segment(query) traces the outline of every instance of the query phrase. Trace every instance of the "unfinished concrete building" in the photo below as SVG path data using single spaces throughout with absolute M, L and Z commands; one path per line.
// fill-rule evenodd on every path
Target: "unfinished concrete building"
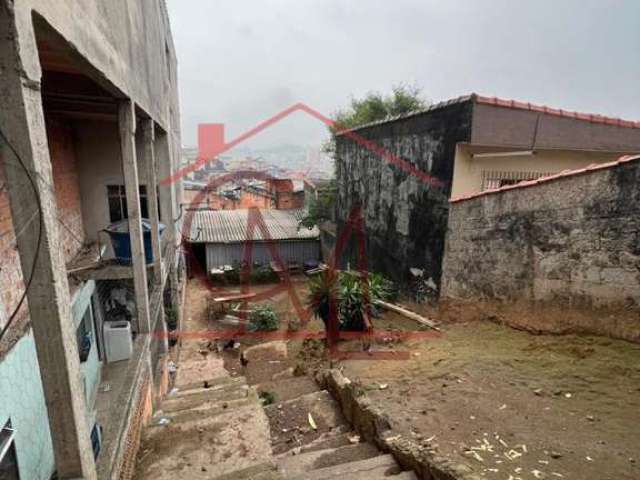
M 0 470 L 11 478 L 45 480 L 56 474 L 58 479 L 128 478 L 141 426 L 166 382 L 165 306 L 172 307 L 176 300 L 179 261 L 178 243 L 180 182 L 162 182 L 173 173 L 179 157 L 180 138 L 175 54 L 164 0 L 63 2 L 56 0 L 1 0 L 0 5 L 0 98 L 1 165 L 0 198 L 0 447 Z M 120 220 L 130 252 L 128 262 L 104 261 L 114 255 L 101 230 Z M 119 337 L 130 350 L 114 356 L 104 325 L 115 319 L 124 321 L 126 335 Z
M 421 269 L 439 286 L 441 273 L 450 197 L 452 192 L 457 196 L 513 184 L 570 169 L 614 160 L 622 155 L 640 151 L 640 123 L 588 114 L 583 114 L 472 94 L 433 105 L 422 111 L 362 126 L 337 135 L 336 153 L 338 238 L 353 211 L 360 210 L 364 223 L 366 257 L 369 269 L 382 272 L 400 283 L 408 282 L 411 268 Z M 358 243 L 354 238 L 341 257 L 341 263 L 355 265 Z

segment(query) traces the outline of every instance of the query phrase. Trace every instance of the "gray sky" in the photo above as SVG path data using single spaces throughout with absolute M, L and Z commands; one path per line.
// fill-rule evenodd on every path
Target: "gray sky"
M 472 92 L 545 104 L 560 108 L 598 113 L 640 120 L 640 0 L 243 0 L 168 0 L 179 65 L 183 144 L 195 145 L 198 122 L 225 122 L 228 140 L 296 102 L 303 102 L 328 115 L 351 99 L 372 90 L 385 91 L 402 82 L 420 86 L 428 100 L 437 101 Z M 260 147 L 283 143 L 310 145 L 319 143 L 327 135 L 324 126 L 300 112 L 258 136 L 249 146 Z

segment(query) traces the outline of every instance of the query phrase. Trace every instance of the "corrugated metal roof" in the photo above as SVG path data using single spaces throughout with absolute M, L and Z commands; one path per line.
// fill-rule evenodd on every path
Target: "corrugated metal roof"
M 193 243 L 236 243 L 246 241 L 249 218 L 249 209 L 240 209 L 236 210 L 195 210 L 186 213 L 192 215 L 189 241 Z M 256 225 L 254 229 L 253 240 L 263 240 L 267 239 L 280 240 L 315 239 L 319 237 L 319 231 L 317 226 L 310 230 L 304 227 L 298 228 L 299 222 L 304 217 L 304 210 L 294 210 L 256 209 L 263 219 L 268 233 L 264 239 L 261 229 Z

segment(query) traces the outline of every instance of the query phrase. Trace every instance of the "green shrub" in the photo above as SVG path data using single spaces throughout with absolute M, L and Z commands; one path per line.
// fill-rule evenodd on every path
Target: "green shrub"
M 165 316 L 167 327 L 170 331 L 176 330 L 177 326 L 177 312 L 174 307 L 170 307 L 165 309 Z
M 279 320 L 275 311 L 271 306 L 265 305 L 258 305 L 249 315 L 249 324 L 248 328 L 250 332 L 263 331 L 273 331 L 278 330 L 279 324 Z
M 273 271 L 269 265 L 255 265 L 251 269 L 249 275 L 250 283 L 256 284 L 277 282 L 279 279 L 278 275 Z M 225 271 L 224 276 L 224 280 L 226 284 L 240 284 L 244 279 L 243 267 L 239 264 L 235 263 L 232 270 Z
M 261 265 L 263 266 L 254 267 L 251 272 L 250 277 L 252 283 L 269 283 L 273 282 L 278 281 L 279 278 L 277 274 L 273 271 L 269 265 Z
M 335 307 L 338 315 L 339 329 L 347 331 L 364 331 L 364 317 L 365 311 L 374 317 L 378 315 L 379 309 L 375 304 L 375 300 L 385 300 L 390 298 L 393 293 L 393 284 L 378 273 L 368 273 L 366 282 L 358 272 L 352 271 L 342 271 L 326 270 L 310 281 L 309 286 L 310 293 L 307 303 L 314 313 L 322 319 L 326 329 L 329 320 L 331 299 L 335 300 Z

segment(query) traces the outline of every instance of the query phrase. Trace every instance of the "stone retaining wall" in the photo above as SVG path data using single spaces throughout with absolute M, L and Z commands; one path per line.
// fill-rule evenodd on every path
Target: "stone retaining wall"
M 339 403 L 343 414 L 347 420 L 364 439 L 377 445 L 382 451 L 390 453 L 403 468 L 413 470 L 421 480 L 481 480 L 479 476 L 473 473 L 470 468 L 462 464 L 455 463 L 450 460 L 439 455 L 429 448 L 428 443 L 419 443 L 394 431 L 387 416 L 378 407 L 374 406 L 362 390 L 348 379 L 338 370 L 333 369 L 322 372 L 320 382 L 332 395 Z
M 556 307 L 556 323 L 581 330 L 640 341 L 640 157 L 562 175 L 557 178 L 452 201 L 450 211 L 443 272 L 441 297 L 445 302 L 466 301 L 481 302 L 495 307 L 516 306 L 519 313 L 525 315 L 541 307 Z M 537 321 L 534 315 L 527 320 L 535 330 Z

